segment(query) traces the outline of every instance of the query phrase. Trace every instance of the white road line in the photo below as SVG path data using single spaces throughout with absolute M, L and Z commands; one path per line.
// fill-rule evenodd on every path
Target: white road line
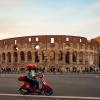
M 100 78 L 100 76 L 96 76 L 96 78 Z
M 66 99 L 64 98 L 69 99 L 67 98 L 72 99 L 83 99 L 88 100 L 86 99 L 91 100 L 100 100 L 100 97 L 87 97 L 73 96 L 48 96 L 34 95 L 27 95 L 13 94 L 5 94 L 1 93 L 0 96 L 15 96 L 16 97 L 17 96 L 26 97 L 24 96 L 28 97 L 26 96 L 33 97 L 39 97 L 40 99 L 40 97 L 53 98 L 59 98 Z

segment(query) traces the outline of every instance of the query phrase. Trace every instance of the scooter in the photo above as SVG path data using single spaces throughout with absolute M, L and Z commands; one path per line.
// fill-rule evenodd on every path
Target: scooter
M 49 86 L 47 82 L 45 81 L 44 76 L 42 73 L 39 77 L 41 85 L 41 88 L 40 88 L 38 93 L 36 91 L 35 85 L 34 87 L 30 89 L 30 83 L 25 82 L 25 77 L 27 76 L 20 76 L 19 75 L 18 80 L 23 82 L 20 87 L 18 91 L 19 91 L 19 93 L 24 95 L 35 94 L 39 94 L 37 95 L 41 94 L 39 95 L 44 95 L 49 96 L 53 94 L 53 89 Z M 31 91 L 30 92 L 30 90 L 31 90 Z

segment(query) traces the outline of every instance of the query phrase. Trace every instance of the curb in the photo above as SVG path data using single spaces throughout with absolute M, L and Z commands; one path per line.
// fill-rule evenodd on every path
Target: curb
M 13 94 L 0 94 L 0 100 L 100 100 L 100 97 L 83 97 L 69 96 L 47 96 L 33 95 L 27 95 Z

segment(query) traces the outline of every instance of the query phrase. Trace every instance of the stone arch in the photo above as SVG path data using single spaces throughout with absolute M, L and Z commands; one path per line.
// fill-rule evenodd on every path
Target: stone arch
M 50 53 L 50 59 L 51 61 L 55 61 L 55 51 L 51 50 Z
M 58 60 L 63 60 L 63 52 L 60 50 L 58 53 Z
M 5 58 L 5 53 L 2 53 L 2 62 L 5 62 L 6 56 Z
M 7 62 L 11 63 L 9 62 L 11 62 L 11 53 L 9 51 L 7 54 Z
M 25 54 L 22 50 L 20 53 L 20 55 L 21 61 L 25 61 Z
M 70 52 L 68 51 L 65 56 L 65 61 L 68 65 L 70 62 Z
M 18 53 L 16 52 L 15 51 L 13 55 L 14 61 L 14 62 L 18 62 Z
M 39 58 L 38 51 L 33 52 L 36 54 L 34 54 L 35 58 L 35 63 L 38 63 L 39 62 Z
M 32 55 L 31 51 L 28 51 L 27 54 L 27 60 L 30 61 L 32 60 Z
M 77 62 L 77 52 L 75 50 L 72 55 L 72 58 L 73 62 Z

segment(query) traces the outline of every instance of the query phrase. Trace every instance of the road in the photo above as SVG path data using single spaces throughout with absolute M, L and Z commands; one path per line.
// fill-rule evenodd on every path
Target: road
M 57 75 L 49 74 L 51 75 L 47 74 L 46 73 L 45 78 L 50 85 L 51 85 L 54 90 L 54 94 L 52 95 L 57 96 L 75 96 L 90 97 L 100 97 L 100 74 L 78 74 L 72 73 L 74 74 L 55 74 Z M 5 77 L 1 75 L 0 78 L 0 93 L 3 93 L 14 94 L 18 93 L 17 90 L 20 84 L 21 83 L 17 81 L 17 77 L 20 75 L 16 75 L 10 76 L 9 75 Z

